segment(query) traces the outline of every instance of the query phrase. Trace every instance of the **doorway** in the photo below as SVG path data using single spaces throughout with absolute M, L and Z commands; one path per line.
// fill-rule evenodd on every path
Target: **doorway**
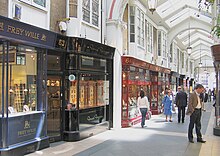
M 61 77 L 59 76 L 52 76 L 48 75 L 47 84 L 47 90 L 48 102 L 47 121 L 47 128 L 49 139 L 50 137 L 50 142 L 53 142 L 61 140 L 61 110 L 62 106 L 61 93 Z

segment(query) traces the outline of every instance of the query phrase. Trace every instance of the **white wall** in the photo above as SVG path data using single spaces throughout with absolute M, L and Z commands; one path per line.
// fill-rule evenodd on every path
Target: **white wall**
M 50 19 L 50 0 L 47 0 L 47 6 L 44 10 L 33 6 L 17 0 L 9 0 L 9 9 L 8 14 L 9 18 L 13 18 L 14 8 L 15 3 L 21 7 L 21 17 L 20 21 L 25 23 L 33 25 L 44 29 L 48 29 L 49 31 Z
M 99 25 L 98 27 L 84 21 L 83 22 L 82 5 L 82 1 L 78 1 L 77 16 L 77 17 L 78 18 L 70 17 L 70 21 L 67 22 L 67 33 L 66 31 L 67 36 L 76 37 L 86 38 L 97 42 L 101 43 L 101 21 L 101 1 L 99 1 L 99 21 Z M 103 23 L 102 28 L 103 34 L 102 38 L 104 36 L 105 26 L 105 24 L 104 25 Z M 103 10 L 103 16 L 104 16 L 105 16 L 105 12 Z M 103 1 L 103 6 L 105 5 L 105 1 Z M 103 17 L 104 22 L 105 23 L 105 18 Z

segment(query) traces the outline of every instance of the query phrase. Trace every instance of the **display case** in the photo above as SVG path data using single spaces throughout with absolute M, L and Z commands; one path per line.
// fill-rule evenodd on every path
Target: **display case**
M 123 56 L 122 59 L 122 127 L 127 127 L 140 122 L 141 120 L 141 115 L 138 109 L 137 104 L 136 102 L 139 95 L 140 90 L 144 90 L 146 96 L 147 96 L 150 103 L 150 108 L 152 112 L 152 114 L 159 114 L 160 110 L 161 102 L 159 102 L 159 95 L 161 88 L 161 84 L 165 84 L 165 80 L 164 73 L 169 74 L 171 70 L 152 64 L 148 63 L 144 61 L 128 56 Z M 158 82 L 158 74 L 159 72 L 164 74 L 161 74 L 162 78 Z
M 76 105 L 77 101 L 77 81 L 76 80 L 71 82 L 72 84 L 70 86 L 69 92 L 70 98 L 69 99 L 70 103 L 71 103 Z
M 133 67 L 132 66 L 128 67 L 125 66 L 124 69 L 122 79 L 123 79 L 122 98 L 122 127 L 128 127 L 138 123 L 141 121 L 141 114 L 137 105 L 137 101 L 139 94 L 140 90 L 144 90 L 146 96 L 150 99 L 150 86 L 151 84 L 149 80 L 150 80 L 150 78 L 149 71 L 141 68 Z
M 96 94 L 97 96 L 96 91 L 96 82 L 94 81 L 88 81 L 88 85 L 87 89 L 88 93 L 88 107 L 92 107 L 97 106 L 96 99 Z
M 135 123 L 138 116 L 139 118 L 140 114 L 137 105 L 138 92 L 139 86 L 138 88 L 138 83 L 137 79 L 139 78 L 139 73 L 138 73 L 136 68 L 132 67 L 128 67 L 128 71 L 123 72 L 123 80 L 122 99 L 122 127 L 128 127 Z
M 80 81 L 80 96 L 79 105 L 79 109 L 83 109 L 87 107 L 88 107 L 88 104 L 87 99 L 88 101 L 87 96 L 87 89 L 88 85 L 87 87 L 87 82 L 83 81 Z
M 18 112 L 22 112 L 23 111 L 23 107 L 25 103 L 25 84 L 21 83 L 19 84 L 15 84 L 14 87 L 14 107 L 13 105 L 14 109 Z
M 98 81 L 97 82 L 97 106 L 103 106 L 105 103 L 105 98 L 106 96 L 104 94 L 104 81 L 100 81 L 102 80 Z
M 90 108 L 94 107 L 101 106 L 108 104 L 108 100 L 109 100 L 107 91 L 105 90 L 107 89 L 109 84 L 107 82 L 109 81 L 99 80 L 95 81 L 89 80 L 84 80 L 80 81 L 80 90 L 79 109 L 83 109 Z M 74 83 L 70 88 L 69 93 L 70 91 L 70 102 L 76 104 L 77 94 L 76 96 L 77 83 L 75 82 L 71 82 Z
M 158 114 L 158 73 L 156 72 L 151 72 L 151 84 L 152 82 L 151 89 L 151 95 L 150 100 L 151 110 L 153 115 L 156 114 Z
M 36 105 L 37 101 L 36 90 L 37 92 L 36 88 L 36 84 L 30 84 L 29 87 L 29 95 L 28 100 L 30 105 L 30 109 L 32 110 L 36 110 Z

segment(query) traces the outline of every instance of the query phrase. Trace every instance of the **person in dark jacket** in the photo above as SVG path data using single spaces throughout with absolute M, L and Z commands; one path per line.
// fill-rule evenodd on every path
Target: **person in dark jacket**
M 175 101 L 176 105 L 178 108 L 178 122 L 179 124 L 182 116 L 182 123 L 184 123 L 185 115 L 185 109 L 187 105 L 187 95 L 183 90 L 182 92 L 181 86 L 178 86 L 178 91 L 176 95 Z

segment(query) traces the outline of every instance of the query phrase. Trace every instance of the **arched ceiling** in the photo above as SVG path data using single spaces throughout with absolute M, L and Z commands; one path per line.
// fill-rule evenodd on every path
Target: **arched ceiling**
M 201 5 L 201 9 L 199 11 L 198 0 L 158 0 L 158 4 L 155 12 L 152 14 L 148 11 L 147 11 L 150 18 L 157 22 L 157 25 L 161 25 L 168 29 L 169 33 L 169 38 L 168 45 L 175 39 L 180 46 L 182 50 L 186 50 L 189 44 L 192 48 L 191 59 L 198 60 L 202 57 L 207 56 L 212 59 L 210 47 L 214 42 L 211 37 L 212 19 L 212 7 L 206 8 L 205 9 L 205 5 Z M 147 0 L 143 0 L 143 2 L 147 2 Z
M 212 14 L 212 6 L 207 9 L 204 4 L 200 5 L 200 10 L 198 2 L 201 0 L 158 0 L 158 4 L 156 10 L 153 14 L 147 9 L 146 11 L 148 17 L 152 19 L 157 25 L 165 27 L 168 31 L 168 48 L 170 43 L 174 40 L 178 41 L 178 46 L 185 52 L 189 44 L 192 48 L 192 52 L 190 58 L 196 61 L 200 60 L 201 57 L 206 57 L 212 60 L 212 58 L 210 46 L 213 45 L 214 41 L 212 38 L 211 31 L 213 19 Z M 110 11 L 109 19 L 118 19 L 118 17 L 122 18 L 122 15 L 124 11 L 126 4 L 134 1 L 128 0 L 112 0 L 111 6 L 117 6 L 114 11 Z M 148 0 L 139 0 L 146 8 L 148 8 Z M 202 0 L 203 3 L 206 0 Z

